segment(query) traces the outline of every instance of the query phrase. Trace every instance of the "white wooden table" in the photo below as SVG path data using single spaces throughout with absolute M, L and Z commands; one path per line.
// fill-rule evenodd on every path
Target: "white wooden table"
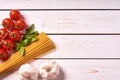
M 5 18 L 10 16 L 8 16 L 10 9 L 20 9 L 20 11 L 25 18 L 26 21 L 28 25 L 34 23 L 36 27 L 36 29 L 40 32 L 44 31 L 54 42 L 56 46 L 56 50 L 40 58 L 36 59 L 29 63 L 32 64 L 37 68 L 39 68 L 39 65 L 43 63 L 44 61 L 49 60 L 55 60 L 61 67 L 61 72 L 57 79 L 55 80 L 120 80 L 120 0 L 1 0 L 0 3 L 0 23 Z M 4 76 L 0 76 L 0 80 L 19 80 L 18 74 L 17 70 L 13 72 L 10 72 Z

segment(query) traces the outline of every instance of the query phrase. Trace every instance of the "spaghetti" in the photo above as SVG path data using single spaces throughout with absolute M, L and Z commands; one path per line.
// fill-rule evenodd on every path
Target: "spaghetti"
M 25 55 L 23 56 L 20 55 L 19 51 L 13 54 L 9 59 L 4 62 L 0 64 L 0 74 L 8 71 L 14 69 L 14 68 L 19 66 L 36 57 L 42 55 L 46 52 L 55 48 L 54 44 L 53 43 L 43 31 L 41 34 L 37 36 L 38 40 L 25 47 Z

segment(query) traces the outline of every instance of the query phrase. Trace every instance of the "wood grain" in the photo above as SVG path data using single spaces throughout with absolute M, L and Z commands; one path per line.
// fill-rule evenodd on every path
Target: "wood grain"
M 11 9 L 15 8 L 20 9 L 120 9 L 120 1 L 118 0 L 22 0 L 24 1 L 16 0 L 18 1 L 14 0 L 9 0 L 11 1 L 7 0 L 1 0 L 1 4 L 0 9 Z
M 119 53 L 120 51 L 119 47 L 120 47 L 119 41 L 120 43 L 120 36 L 118 35 L 114 36 L 116 35 L 88 35 L 90 36 L 86 35 L 48 35 L 54 42 L 56 46 L 56 50 L 52 52 L 51 53 L 44 56 L 42 57 L 45 58 L 120 58 L 120 54 Z
M 41 59 L 40 57 L 29 63 L 32 64 L 38 69 L 39 69 L 39 67 L 45 60 L 50 59 L 55 60 L 61 67 L 61 72 L 57 79 L 55 80 L 120 80 L 120 49 L 120 0 L 22 0 L 24 1 L 18 0 L 1 0 L 0 3 L 1 3 L 0 8 L 0 21 L 1 23 L 4 18 L 9 17 L 9 10 L 12 9 L 20 9 L 23 16 L 28 25 L 34 23 L 37 31 L 41 32 L 43 31 L 47 33 L 49 37 L 53 40 L 56 46 L 56 50 L 55 50 L 51 52 L 47 55 L 44 55 Z M 8 73 L 3 76 L 0 75 L 0 80 L 19 80 L 18 73 L 16 69 L 14 73 L 14 71 Z
M 60 65 L 61 69 L 60 74 L 56 79 L 57 80 L 76 80 L 74 79 L 79 80 L 111 80 L 115 79 L 116 80 L 120 79 L 120 61 L 118 60 L 110 60 L 112 61 L 106 60 L 100 60 L 102 61 L 96 60 L 91 61 L 89 60 L 54 60 Z M 10 74 L 11 75 L 5 76 L 0 76 L 1 80 L 9 80 L 7 79 L 12 80 L 19 80 L 18 73 L 16 70 L 15 72 Z M 39 66 L 45 62 L 47 60 L 36 60 L 30 64 L 34 65 L 39 71 Z
M 101 34 L 118 34 L 116 33 L 120 34 L 120 22 L 119 24 L 120 16 L 120 11 L 21 11 L 21 12 L 27 23 L 29 25 L 33 23 L 35 24 L 36 28 L 39 32 L 43 31 L 47 33 L 58 34 L 70 34 L 68 33 L 77 34 L 84 34 L 88 33 Z M 0 11 L 0 13 L 3 15 L 0 15 L 0 21 L 1 23 L 3 19 L 7 17 L 9 17 L 9 11 Z

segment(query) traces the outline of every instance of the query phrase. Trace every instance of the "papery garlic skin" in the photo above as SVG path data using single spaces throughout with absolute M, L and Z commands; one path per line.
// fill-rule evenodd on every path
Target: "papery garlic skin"
M 60 69 L 59 65 L 54 61 L 49 61 L 45 62 L 42 66 L 41 64 L 40 69 L 39 71 L 41 76 L 44 80 L 49 80 L 54 79 L 58 76 Z
M 20 67 L 18 72 L 20 77 L 20 80 L 38 80 L 38 72 L 32 65 L 28 64 L 23 64 L 25 65 L 21 65 L 21 67 Z

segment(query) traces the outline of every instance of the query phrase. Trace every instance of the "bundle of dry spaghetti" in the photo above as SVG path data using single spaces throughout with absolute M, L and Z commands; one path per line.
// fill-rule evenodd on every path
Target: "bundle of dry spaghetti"
M 10 70 L 14 69 L 14 68 L 19 66 L 36 57 L 41 55 L 50 50 L 54 49 L 55 47 L 53 43 L 43 31 L 41 34 L 37 36 L 38 40 L 25 47 L 25 55 L 23 56 L 21 56 L 19 52 L 14 53 L 9 59 L 4 62 L 0 64 L 0 74 L 1 74 Z

